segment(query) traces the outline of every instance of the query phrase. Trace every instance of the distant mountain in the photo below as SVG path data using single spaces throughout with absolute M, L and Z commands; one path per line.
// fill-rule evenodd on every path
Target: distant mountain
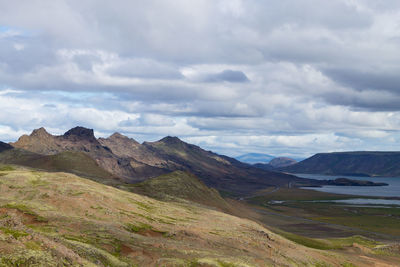
M 317 154 L 296 164 L 279 169 L 286 172 L 297 173 L 324 174 L 333 175 L 349 175 L 372 176 L 400 176 L 400 152 L 337 152 L 333 153 L 323 153 Z
M 297 161 L 291 158 L 285 157 L 279 157 L 272 159 L 269 163 L 272 167 L 276 168 L 287 167 L 285 166 L 290 166 L 297 163 Z
M 1 152 L 12 149 L 13 147 L 10 145 L 6 143 L 0 141 L 0 152 Z
M 249 153 L 236 157 L 236 159 L 242 162 L 250 164 L 263 163 L 269 163 L 272 159 L 276 158 L 274 156 L 266 154 L 256 153 Z
M 273 159 L 268 163 L 267 164 L 261 163 L 254 164 L 255 167 L 266 170 L 275 170 L 279 168 L 290 166 L 297 163 L 297 161 L 293 159 L 285 157 L 278 157 Z
M 56 136 L 51 135 L 43 128 L 35 130 L 29 135 L 21 136 L 17 142 L 10 144 L 15 148 L 12 153 L 17 153 L 21 154 L 15 158 L 3 156 L 3 162 L 8 162 L 34 167 L 35 164 L 40 168 L 66 171 L 70 169 L 76 173 L 79 169 L 80 175 L 93 176 L 93 172 L 103 172 L 126 183 L 134 183 L 179 170 L 192 173 L 201 179 L 206 185 L 224 191 L 245 194 L 272 185 L 286 185 L 290 183 L 308 181 L 291 175 L 263 170 L 238 161 L 234 159 L 201 149 L 200 147 L 183 142 L 179 138 L 169 136 L 155 142 L 145 142 L 141 144 L 134 140 L 118 133 L 114 134 L 107 138 L 96 139 L 92 130 L 82 127 L 76 127 L 68 131 L 64 135 Z M 79 157 L 85 156 L 91 159 L 90 168 L 86 168 L 85 160 L 75 161 L 78 166 L 72 166 L 73 159 L 60 155 L 67 152 L 81 153 Z M 0 152 L 0 161 L 2 156 Z

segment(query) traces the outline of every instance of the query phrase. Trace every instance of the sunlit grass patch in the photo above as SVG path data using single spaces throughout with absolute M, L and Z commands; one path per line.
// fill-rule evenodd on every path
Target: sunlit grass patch
M 56 226 L 46 225 L 45 225 L 30 224 L 26 226 L 28 227 L 36 232 L 49 233 L 54 233 L 58 232 L 58 228 Z
M 35 241 L 28 241 L 24 243 L 24 244 L 27 249 L 34 250 L 41 250 L 42 248 L 41 249 L 41 244 Z
M 2 165 L 4 166 L 0 166 L 0 171 L 14 171 L 16 170 L 15 167 L 8 165 Z
M 279 234 L 288 239 L 298 244 L 304 245 L 304 246 L 316 249 L 325 250 L 327 250 L 335 248 L 335 247 L 331 245 L 326 242 L 311 238 L 305 237 L 306 236 L 297 235 L 292 233 L 281 231 L 280 230 Z
M 138 201 L 130 199 L 128 199 L 129 201 L 130 202 L 138 206 L 138 208 L 148 212 L 152 211 L 154 208 L 155 207 L 151 206 L 150 205 L 143 202 Z
M 127 223 L 124 228 L 129 232 L 138 233 L 142 231 L 148 230 L 152 230 L 152 226 L 144 223 L 139 223 L 135 225 L 136 224 Z
M 96 263 L 97 262 L 101 263 L 101 265 L 105 266 L 120 267 L 124 267 L 133 266 L 129 264 L 120 260 L 119 258 L 104 250 L 87 243 L 71 239 L 66 239 L 66 243 L 74 252 L 78 254 L 82 257 Z
M 20 237 L 24 237 L 30 235 L 27 232 L 10 228 L 4 227 L 0 227 L 0 230 L 5 234 L 13 236 L 15 239 L 19 239 Z

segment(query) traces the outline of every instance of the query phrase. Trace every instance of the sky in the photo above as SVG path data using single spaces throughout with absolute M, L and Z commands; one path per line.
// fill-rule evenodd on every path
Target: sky
M 154 141 L 168 135 L 177 136 L 186 141 L 216 152 L 232 156 L 253 152 L 300 158 L 320 152 L 364 150 L 400 150 L 400 1 L 396 0 L 186 0 L 120 0 L 116 1 L 94 0 L 24 0 L 18 1 L 0 0 L 0 141 L 13 141 L 39 127 L 45 127 L 51 134 L 61 134 L 76 125 L 93 128 L 97 137 L 106 137 L 117 131 L 140 141 Z

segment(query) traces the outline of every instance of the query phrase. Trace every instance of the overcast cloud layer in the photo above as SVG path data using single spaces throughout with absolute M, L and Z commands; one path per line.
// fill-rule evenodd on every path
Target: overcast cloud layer
M 16 1 L 0 0 L 0 140 L 12 141 L 35 128 L 45 126 L 51 133 L 60 134 L 72 127 L 78 125 L 94 128 L 97 136 L 107 136 L 116 130 L 140 141 L 157 139 L 167 135 L 178 136 L 187 141 L 218 152 L 234 156 L 245 152 L 257 152 L 279 155 L 302 157 L 323 151 L 366 150 L 400 150 L 400 2 L 396 0 L 296 0 L 265 1 L 257 0 L 176 0 L 168 1 L 36 0 Z

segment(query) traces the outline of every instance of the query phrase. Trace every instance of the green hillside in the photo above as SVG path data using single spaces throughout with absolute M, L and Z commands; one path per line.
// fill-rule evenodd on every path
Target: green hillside
M 0 174 L 0 266 L 270 266 L 322 266 L 341 266 L 350 260 L 356 260 L 344 254 L 340 256 L 334 252 L 320 251 L 297 245 L 273 233 L 254 222 L 189 203 L 164 202 L 104 185 L 66 173 L 52 173 L 33 171 L 26 169 L 3 168 Z
M 187 172 L 181 171 L 176 171 L 171 173 L 147 180 L 143 182 L 134 185 L 130 187 L 134 192 L 142 194 L 161 200 L 167 200 L 165 201 L 183 199 L 202 204 L 211 207 L 215 207 L 223 211 L 228 211 L 233 208 L 221 197 L 217 190 L 208 187 L 200 180 L 195 176 Z
M 104 170 L 89 156 L 83 152 L 67 151 L 52 155 L 42 155 L 19 149 L 9 149 L 0 153 L 0 163 L 7 164 L 13 164 L 25 166 L 48 171 L 60 171 L 73 173 L 107 184 L 118 184 L 120 183 L 116 177 Z

